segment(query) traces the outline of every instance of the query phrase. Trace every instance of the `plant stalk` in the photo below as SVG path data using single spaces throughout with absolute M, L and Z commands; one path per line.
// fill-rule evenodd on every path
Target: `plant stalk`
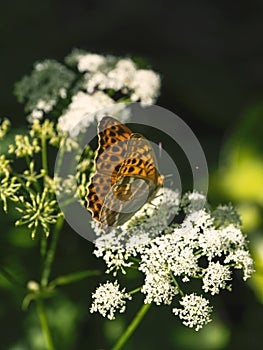
M 151 304 L 143 304 L 143 305 L 134 318 L 126 330 L 117 342 L 112 349 L 113 350 L 120 350 L 134 332 L 142 320 L 149 308 L 150 308 Z
M 41 299 L 37 299 L 36 301 L 37 311 L 39 317 L 42 330 L 43 333 L 46 341 L 47 349 L 48 350 L 55 350 L 55 349 L 50 331 L 47 318 L 46 311 L 42 300 Z
M 64 222 L 64 218 L 62 217 L 63 216 L 59 217 L 55 227 L 51 238 L 51 242 L 45 258 L 43 270 L 41 280 L 41 286 L 45 288 L 48 284 L 49 276 L 50 278 L 51 268 L 54 260 L 57 244 L 58 238 Z

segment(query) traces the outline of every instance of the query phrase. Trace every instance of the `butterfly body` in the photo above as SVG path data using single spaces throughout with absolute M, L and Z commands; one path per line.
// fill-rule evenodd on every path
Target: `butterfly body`
M 114 227 L 122 225 L 134 215 L 145 203 L 150 201 L 155 195 L 157 191 L 163 184 L 163 179 L 157 169 L 157 163 L 154 152 L 149 142 L 139 134 L 133 133 L 127 126 L 120 123 L 115 119 L 111 117 L 104 117 L 100 122 L 98 126 L 99 144 L 95 157 L 96 171 L 88 186 L 87 203 L 87 209 L 92 213 L 92 218 L 100 222 L 103 227 Z

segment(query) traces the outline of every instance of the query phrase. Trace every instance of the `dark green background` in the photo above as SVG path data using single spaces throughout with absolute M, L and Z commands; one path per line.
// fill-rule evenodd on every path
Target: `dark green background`
M 257 0 L 232 2 L 226 1 L 121 1 L 57 1 L 10 0 L 0 2 L 0 116 L 10 118 L 14 126 L 25 126 L 25 117 L 22 106 L 17 103 L 13 94 L 13 84 L 25 74 L 30 73 L 34 61 L 49 58 L 60 60 L 75 47 L 105 54 L 141 56 L 151 63 L 153 68 L 162 75 L 162 92 L 158 104 L 178 114 L 192 129 L 198 137 L 207 157 L 210 174 L 216 174 L 220 152 L 226 141 L 240 127 L 245 111 L 262 101 L 263 79 L 263 1 Z M 260 349 L 262 345 L 263 308 L 251 289 L 238 276 L 231 293 L 225 292 L 213 301 L 216 309 L 214 325 L 197 334 L 184 328 L 171 314 L 169 307 L 153 307 L 142 324 L 125 349 Z M 60 296 L 49 302 L 53 331 L 58 349 L 92 349 L 107 348 L 122 327 L 131 319 L 139 305 L 139 301 L 129 308 L 127 314 L 112 323 L 103 321 L 100 316 L 88 314 L 90 294 L 101 279 L 95 278 L 64 288 Z M 31 338 L 38 337 L 38 321 L 34 312 L 34 305 L 30 309 L 30 316 L 20 310 L 23 294 L 2 281 L 0 300 L 0 350 L 29 349 L 32 344 Z M 10 218 L 1 214 L 0 262 L 14 271 L 21 280 L 38 279 L 38 250 L 30 240 L 27 230 L 13 230 Z M 103 264 L 92 256 L 92 245 L 67 228 L 60 239 L 54 270 L 56 275 L 88 268 L 104 268 Z M 216 203 L 220 200 L 229 201 L 228 195 L 215 195 L 216 190 L 211 189 L 210 201 Z M 254 136 L 252 131 L 245 140 L 253 145 Z M 137 284 L 136 276 L 129 276 L 129 285 Z M 209 339 L 217 339 L 218 333 L 222 343 L 209 343 Z M 258 128 L 262 128 L 260 115 L 257 121 Z

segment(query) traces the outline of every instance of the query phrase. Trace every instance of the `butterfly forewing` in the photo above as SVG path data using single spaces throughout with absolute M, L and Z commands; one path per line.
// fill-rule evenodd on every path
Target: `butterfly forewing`
M 98 146 L 94 160 L 96 167 L 96 172 L 90 180 L 88 187 L 88 193 L 86 197 L 87 203 L 87 208 L 91 213 L 93 219 L 99 221 L 100 212 L 106 195 L 109 191 L 111 187 L 116 181 L 116 176 L 127 150 L 127 142 L 132 132 L 130 129 L 113 118 L 109 117 L 105 117 L 98 123 Z
M 130 129 L 113 118 L 109 117 L 104 117 L 98 125 L 99 141 L 98 147 L 95 158 L 96 172 L 89 183 L 87 199 L 88 204 L 87 209 L 92 212 L 92 217 L 101 223 L 104 228 L 108 226 L 117 226 L 121 225 L 131 218 L 145 203 L 152 199 L 156 192 L 162 184 L 162 178 L 158 171 L 156 158 L 151 144 L 139 134 L 132 134 Z

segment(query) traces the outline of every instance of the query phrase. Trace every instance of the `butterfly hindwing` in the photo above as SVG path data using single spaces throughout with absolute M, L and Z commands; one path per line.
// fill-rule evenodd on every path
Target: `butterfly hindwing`
M 128 142 L 126 156 L 117 174 L 117 181 L 106 196 L 100 215 L 100 222 L 105 226 L 118 226 L 123 224 L 129 219 L 146 203 L 151 200 L 156 192 L 162 184 L 162 179 L 157 169 L 157 163 L 153 149 L 149 141 L 148 141 L 139 134 L 132 134 Z

